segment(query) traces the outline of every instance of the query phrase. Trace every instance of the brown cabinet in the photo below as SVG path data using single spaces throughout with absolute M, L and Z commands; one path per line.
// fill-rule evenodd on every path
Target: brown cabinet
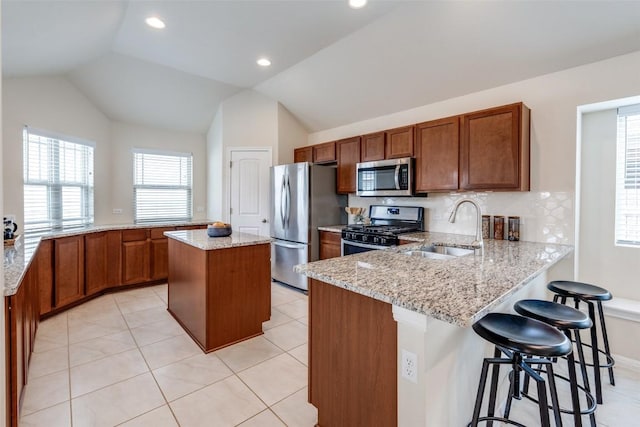
M 16 294 L 5 298 L 5 339 L 7 344 L 6 355 L 6 388 L 7 394 L 6 403 L 7 407 L 6 420 L 6 426 L 17 426 L 20 409 L 21 398 L 28 376 L 28 369 L 39 321 L 39 304 L 38 271 L 37 265 L 33 261 L 19 285 Z
M 341 255 L 341 235 L 340 233 L 325 231 L 319 231 L 319 256 L 320 260 L 338 257 L 342 256 Z
M 384 131 L 378 132 L 361 136 L 361 162 L 381 160 L 385 159 L 385 149 L 386 135 Z
M 176 228 L 171 227 L 169 228 L 155 228 L 150 230 L 151 242 L 150 240 L 151 248 L 151 280 L 157 280 L 166 279 L 168 276 L 168 238 L 163 233 L 167 231 L 172 231 Z
M 458 178 L 459 164 L 459 116 L 417 124 L 415 134 L 415 151 L 416 157 L 415 170 L 415 190 L 419 193 L 457 190 L 459 186 Z
M 313 149 L 312 145 L 307 147 L 303 147 L 294 149 L 294 163 L 303 162 L 308 162 L 312 163 L 313 161 Z
M 397 128 L 385 131 L 386 137 L 386 153 L 385 158 L 390 159 L 394 158 L 413 157 L 414 155 L 414 126 L 407 126 L 405 127 Z
M 37 251 L 34 256 L 30 270 L 34 270 L 33 274 L 35 275 L 37 283 L 39 298 L 39 305 L 40 315 L 46 314 L 52 310 L 54 302 L 53 297 L 53 240 L 42 240 L 39 245 Z
M 77 236 L 55 239 L 54 248 L 54 293 L 55 307 L 60 307 L 74 302 L 85 296 L 84 279 L 84 235 Z
M 122 284 L 136 284 L 145 282 L 150 280 L 150 243 L 148 237 L 149 233 L 149 229 L 135 229 L 131 230 L 122 230 Z
M 336 142 L 328 142 L 326 143 L 318 144 L 313 146 L 313 163 L 331 163 L 336 162 Z
M 85 277 L 86 292 L 88 295 L 99 292 L 107 287 L 107 274 L 109 267 L 107 259 L 107 232 L 89 234 L 85 236 Z
M 460 162 L 460 188 L 466 190 L 528 191 L 530 187 L 529 164 L 529 133 L 530 111 L 522 102 L 509 105 L 480 111 L 463 115 L 461 123 Z
M 336 148 L 338 161 L 337 168 L 337 193 L 356 193 L 356 165 L 360 160 L 360 137 L 353 137 L 345 139 L 336 142 Z

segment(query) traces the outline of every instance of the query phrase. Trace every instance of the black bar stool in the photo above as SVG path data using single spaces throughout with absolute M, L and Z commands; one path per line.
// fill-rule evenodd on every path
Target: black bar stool
M 573 353 L 567 355 L 569 378 L 556 374 L 560 378 L 569 381 L 571 392 L 572 410 L 560 408 L 561 412 L 573 414 L 575 427 L 582 427 L 582 415 L 589 415 L 591 427 L 596 427 L 595 410 L 597 405 L 594 397 L 590 392 L 585 360 L 581 344 L 579 330 L 584 329 L 590 329 L 593 323 L 585 313 L 568 306 L 548 301 L 528 299 L 516 302 L 513 309 L 521 315 L 541 321 L 559 329 L 571 340 L 573 331 L 575 339 L 577 343 L 578 359 L 582 374 L 583 386 L 578 385 L 575 367 L 575 359 Z M 587 408 L 581 412 L 578 392 L 579 388 L 586 394 Z M 528 398 L 528 382 L 525 377 L 524 394 Z
M 615 363 L 610 351 L 606 327 L 602 305 L 602 301 L 612 300 L 612 295 L 608 290 L 594 285 L 572 281 L 552 281 L 546 287 L 554 293 L 554 303 L 559 301 L 563 304 L 566 304 L 567 298 L 574 298 L 574 307 L 578 310 L 580 302 L 585 302 L 588 306 L 589 316 L 593 324 L 590 332 L 591 340 L 591 344 L 580 344 L 592 348 L 592 352 L 593 364 L 586 363 L 589 366 L 593 366 L 594 374 L 597 404 L 603 404 L 600 368 L 608 368 L 610 384 L 615 386 L 613 367 Z M 599 320 L 604 346 L 604 351 L 600 349 L 598 345 L 596 316 L 595 312 L 597 307 Z M 606 363 L 601 364 L 599 354 L 602 353 L 606 359 Z
M 553 412 L 556 426 L 562 426 L 553 372 L 553 358 L 565 356 L 572 352 L 572 343 L 563 333 L 549 325 L 531 318 L 506 313 L 490 313 L 473 325 L 474 331 L 483 338 L 495 345 L 494 358 L 484 358 L 472 421 L 468 425 L 476 427 L 479 422 L 486 422 L 491 426 L 495 420 L 523 427 L 520 423 L 508 419 L 513 398 L 520 400 L 522 396 L 520 388 L 520 372 L 533 379 L 537 384 L 538 397 L 541 427 L 550 427 L 549 410 L 545 380 L 530 366 L 534 364 L 545 365 L 552 403 Z M 503 418 L 495 416 L 495 407 L 500 365 L 506 365 L 513 367 L 510 376 L 510 387 Z M 489 365 L 493 366 L 487 416 L 480 418 L 480 414 L 487 378 Z M 522 356 L 534 356 L 534 358 L 526 358 Z M 501 353 L 507 357 L 500 357 Z

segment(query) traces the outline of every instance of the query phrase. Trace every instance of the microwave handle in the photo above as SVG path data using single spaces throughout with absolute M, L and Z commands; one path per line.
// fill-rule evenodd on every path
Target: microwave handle
M 401 165 L 396 165 L 394 178 L 396 190 L 400 190 L 400 185 L 399 178 L 401 167 Z

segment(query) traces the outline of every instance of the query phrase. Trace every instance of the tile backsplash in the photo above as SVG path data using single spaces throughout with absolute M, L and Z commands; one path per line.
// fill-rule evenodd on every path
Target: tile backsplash
M 462 205 L 458 212 L 455 223 L 449 223 L 448 218 L 455 202 L 462 198 L 471 198 L 478 202 L 484 215 L 520 216 L 520 240 L 564 244 L 574 244 L 574 192 L 530 192 L 478 192 L 437 194 L 433 193 L 426 197 L 402 198 L 382 198 L 349 196 L 349 206 L 368 208 L 372 204 L 382 204 L 406 206 L 422 206 L 426 209 L 425 228 L 429 231 L 471 235 L 475 234 L 476 220 L 475 208 L 469 204 Z

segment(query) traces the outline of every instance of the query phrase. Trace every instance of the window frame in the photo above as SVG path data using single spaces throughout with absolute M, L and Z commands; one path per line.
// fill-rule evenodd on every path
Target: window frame
M 189 152 L 182 152 L 141 148 L 132 148 L 133 172 L 133 220 L 135 224 L 173 223 L 178 222 L 191 222 L 193 218 L 193 153 Z M 162 185 L 158 184 L 139 184 L 137 181 L 137 173 L 136 168 L 138 163 L 137 158 L 138 155 L 160 156 L 187 159 L 188 173 L 188 185 L 182 184 L 166 184 Z M 187 205 L 185 206 L 186 216 L 159 216 L 139 218 L 138 207 L 139 209 L 138 196 L 139 190 L 170 190 L 186 191 L 186 195 Z
M 615 198 L 614 245 L 618 246 L 640 248 L 640 104 L 617 108 L 616 163 Z
M 51 131 L 39 129 L 29 126 L 23 126 L 23 187 L 24 231 L 31 235 L 42 235 L 53 231 L 68 230 L 88 227 L 94 224 L 95 158 L 95 142 Z M 79 180 L 61 180 L 61 154 L 64 150 L 79 149 L 76 146 L 88 151 L 82 153 L 81 160 L 85 162 L 86 175 Z M 45 221 L 27 221 L 26 191 L 27 186 L 46 186 L 46 202 L 47 217 Z M 47 155 L 46 166 L 46 178 L 42 176 L 42 164 L 40 164 L 39 179 L 30 178 L 29 154 L 32 149 L 30 135 L 45 139 Z M 81 212 L 80 216 L 73 218 L 64 218 L 64 187 L 69 188 L 75 187 L 80 189 L 81 202 L 79 206 Z M 64 147 L 63 144 L 71 144 L 76 147 Z M 48 226 L 32 226 L 37 224 L 45 224 Z

